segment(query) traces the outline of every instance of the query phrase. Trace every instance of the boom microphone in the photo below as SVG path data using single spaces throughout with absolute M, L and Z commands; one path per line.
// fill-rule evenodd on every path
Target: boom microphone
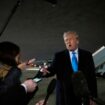
M 44 101 L 43 105 L 46 105 L 47 102 L 49 97 L 52 93 L 55 88 L 56 83 L 56 79 L 52 79 L 48 86 L 47 90 L 47 94 Z

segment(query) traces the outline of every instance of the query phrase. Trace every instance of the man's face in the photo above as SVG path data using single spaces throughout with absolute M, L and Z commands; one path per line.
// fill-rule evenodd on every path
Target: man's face
M 64 36 L 64 40 L 66 47 L 68 50 L 73 51 L 77 49 L 78 47 L 79 41 L 76 35 L 72 34 L 69 34 Z

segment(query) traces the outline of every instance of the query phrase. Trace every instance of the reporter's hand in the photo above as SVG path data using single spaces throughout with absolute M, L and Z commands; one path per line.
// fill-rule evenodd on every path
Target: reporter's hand
M 28 60 L 28 62 L 26 62 L 27 66 L 31 66 L 32 67 L 36 65 L 34 65 L 35 59 L 35 58 Z
M 24 62 L 18 65 L 18 67 L 19 69 L 24 70 L 25 70 L 27 66 L 26 63 L 27 62 Z
M 92 100 L 90 98 L 90 105 L 96 105 L 96 103 Z
M 34 105 L 43 105 L 44 104 L 44 100 L 41 100 Z
M 51 73 L 47 70 L 48 69 L 44 67 L 40 69 L 40 72 L 44 73 L 43 74 L 44 77 L 45 75 Z
M 36 83 L 31 79 L 24 81 L 23 83 L 26 87 L 27 92 L 32 92 L 36 89 L 37 85 L 37 83 Z
M 34 58 L 32 59 L 31 59 L 26 62 L 20 62 L 22 63 L 18 64 L 18 68 L 21 68 L 19 69 L 24 70 L 28 67 L 33 67 L 34 66 L 33 62 L 34 64 L 35 58 Z

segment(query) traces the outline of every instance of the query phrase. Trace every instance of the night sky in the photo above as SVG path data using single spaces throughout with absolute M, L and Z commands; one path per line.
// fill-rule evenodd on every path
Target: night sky
M 54 5 L 51 3 L 45 0 L 24 0 L 20 1 L 20 5 L 19 5 L 9 21 L 9 22 L 4 31 L 1 35 L 0 37 L 0 41 L 4 41 L 6 40 L 14 42 L 20 46 L 21 48 L 23 59 L 29 59 L 34 57 L 39 60 L 52 59 L 55 52 L 63 50 L 65 47 L 62 36 L 65 31 L 71 30 L 75 31 L 79 34 L 80 40 L 80 47 L 92 51 L 90 52 L 94 52 L 102 46 L 105 45 L 105 1 L 103 0 L 57 0 L 57 3 Z M 6 22 L 18 0 L 0 0 L 0 32 L 1 32 Z

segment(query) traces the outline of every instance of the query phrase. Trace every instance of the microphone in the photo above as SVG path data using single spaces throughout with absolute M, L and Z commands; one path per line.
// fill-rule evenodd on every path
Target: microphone
M 99 98 L 92 97 L 88 88 L 88 85 L 85 77 L 82 71 L 78 71 L 78 72 L 73 74 L 72 76 L 72 80 L 73 88 L 75 96 L 80 97 L 78 98 L 82 98 L 83 105 L 89 105 L 89 99 L 90 99 L 96 103 L 97 104 L 101 105 L 105 105 L 105 102 Z
M 105 105 L 105 101 L 101 100 L 103 99 L 97 98 L 92 98 L 94 97 L 90 98 L 98 105 Z
M 87 82 L 85 77 L 83 73 L 81 72 L 83 71 L 79 71 L 75 73 L 73 73 L 72 78 L 73 89 L 76 96 L 78 97 L 82 97 L 86 95 L 89 95 L 91 93 L 89 91 Z
M 49 97 L 52 93 L 55 88 L 56 83 L 56 79 L 52 79 L 48 86 L 47 91 L 47 92 L 43 105 L 46 105 L 47 102 Z
M 87 81 L 82 71 L 77 71 L 79 72 L 73 73 L 72 77 L 72 81 L 74 93 L 76 97 L 81 98 L 84 104 L 84 105 L 88 105 L 90 96 L 90 90 L 89 92 Z
M 43 78 L 43 72 L 42 72 L 39 70 L 34 77 L 35 78 Z
M 41 81 L 43 77 L 43 73 L 39 71 L 38 71 L 36 75 L 31 79 L 36 82 L 37 82 L 37 83 Z
M 45 77 L 43 74 L 42 70 L 41 72 L 42 68 L 40 68 L 40 69 L 33 78 L 34 81 L 37 82 L 41 81 L 43 77 Z M 47 68 L 47 65 L 44 65 L 45 68 Z

